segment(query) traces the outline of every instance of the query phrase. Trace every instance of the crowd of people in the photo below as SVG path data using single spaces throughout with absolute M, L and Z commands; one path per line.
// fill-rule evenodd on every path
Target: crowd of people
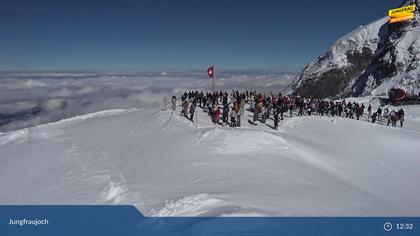
M 375 109 L 374 111 L 370 103 L 367 108 L 363 103 L 357 103 L 344 100 L 337 101 L 322 99 L 308 99 L 297 96 L 284 96 L 280 93 L 276 95 L 272 93 L 258 93 L 255 91 L 250 91 L 240 92 L 236 90 L 229 93 L 225 91 L 212 92 L 194 91 L 185 92 L 181 97 L 181 103 L 182 105 L 181 114 L 187 118 L 194 122 L 194 117 L 197 106 L 207 113 L 214 124 L 233 127 L 241 127 L 245 112 L 245 105 L 248 104 L 247 109 L 252 115 L 252 119 L 247 120 L 252 124 L 257 126 L 258 122 L 265 124 L 268 119 L 272 119 L 274 124 L 273 129 L 277 129 L 280 121 L 284 119 L 284 115 L 288 114 L 289 117 L 295 116 L 310 116 L 315 115 L 322 116 L 326 115 L 332 117 L 336 116 L 359 120 L 366 114 L 366 120 L 373 123 L 380 121 L 386 121 L 387 125 L 397 126 L 397 122 L 402 128 L 404 123 L 404 111 L 401 107 L 398 111 L 392 110 L 391 112 L 388 107 Z M 173 96 L 171 102 L 173 110 L 176 110 L 178 100 L 176 96 Z

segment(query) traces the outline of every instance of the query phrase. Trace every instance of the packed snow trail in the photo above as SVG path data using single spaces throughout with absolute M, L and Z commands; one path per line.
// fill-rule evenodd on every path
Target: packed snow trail
M 197 108 L 198 127 L 175 111 L 161 111 L 157 108 L 140 110 L 114 110 L 95 113 L 27 129 L 0 134 L 0 189 L 0 203 L 5 204 L 135 204 L 145 215 L 170 216 L 222 216 L 243 215 L 258 216 L 262 215 L 277 216 L 339 216 L 418 215 L 420 211 L 420 190 L 415 187 L 420 178 L 418 150 L 420 131 L 411 128 L 413 124 L 419 125 L 420 106 L 412 106 L 407 113 L 407 128 L 392 128 L 381 125 L 341 118 L 317 117 L 292 117 L 280 122 L 279 130 L 275 131 L 268 126 L 259 124 L 254 126 L 242 121 L 244 128 L 232 128 L 215 126 L 204 112 Z

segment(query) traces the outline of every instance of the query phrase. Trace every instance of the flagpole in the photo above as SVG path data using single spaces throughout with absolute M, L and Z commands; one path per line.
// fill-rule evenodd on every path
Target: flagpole
M 214 67 L 213 72 L 213 95 L 215 91 L 215 69 L 213 64 L 213 69 Z
M 213 76 L 213 94 L 215 91 L 215 80 L 214 82 L 215 78 Z

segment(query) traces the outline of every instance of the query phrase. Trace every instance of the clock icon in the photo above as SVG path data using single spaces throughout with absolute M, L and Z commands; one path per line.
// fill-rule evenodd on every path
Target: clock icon
M 388 223 L 385 223 L 383 227 L 384 227 L 384 230 L 388 232 L 392 230 L 393 227 L 391 223 L 387 222 Z

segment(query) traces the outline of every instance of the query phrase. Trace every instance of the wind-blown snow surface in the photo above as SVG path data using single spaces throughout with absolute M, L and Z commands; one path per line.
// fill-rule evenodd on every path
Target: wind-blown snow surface
M 176 112 L 157 110 L 159 108 L 110 110 L 77 117 L 31 128 L 5 133 L 0 136 L 0 204 L 135 204 L 145 215 L 170 216 L 227 216 L 238 215 L 257 216 L 264 215 L 287 216 L 335 216 L 420 215 L 420 191 L 418 187 L 420 159 L 419 154 L 420 131 L 414 127 L 420 127 L 420 107 L 411 107 L 407 115 L 407 128 L 392 128 L 377 124 L 340 118 L 317 117 L 285 118 L 277 132 L 265 125 L 253 126 L 245 122 L 244 128 L 234 129 L 213 126 L 205 113 L 198 112 L 198 128 Z

